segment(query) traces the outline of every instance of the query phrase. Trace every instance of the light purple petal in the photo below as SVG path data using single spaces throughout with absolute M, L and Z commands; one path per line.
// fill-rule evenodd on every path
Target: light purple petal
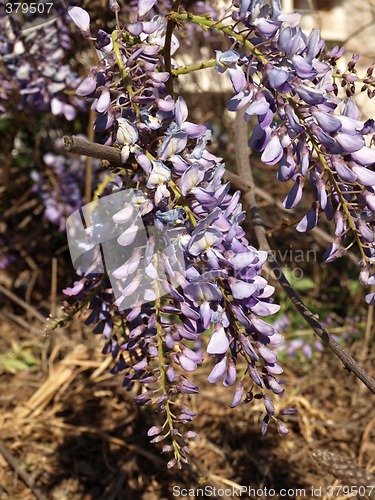
M 375 306 L 375 293 L 369 293 L 371 294 L 367 294 L 365 298 L 367 304 L 369 304 L 371 306 Z
M 251 103 L 247 109 L 246 108 L 245 114 L 249 116 L 252 115 L 264 115 L 269 110 L 269 106 L 270 106 L 267 100 L 263 97 L 259 98 L 261 99 L 257 99 Z
M 186 121 L 188 114 L 188 109 L 185 100 L 180 96 L 179 96 L 176 102 L 175 111 L 175 117 L 177 125 L 181 128 L 182 124 Z
M 308 87 L 307 85 L 301 84 L 296 90 L 298 94 L 307 104 L 313 104 L 311 105 L 323 103 L 322 102 L 324 101 L 324 97 L 322 93 L 318 90 L 314 88 Z
M 302 57 L 299 55 L 295 55 L 292 59 L 294 66 L 299 77 L 303 79 L 310 79 L 314 78 L 317 74 L 317 71 L 315 70 L 307 59 Z
M 360 233 L 364 240 L 372 244 L 375 238 L 373 230 L 363 221 L 360 218 L 356 223 L 358 230 L 359 228 Z
M 313 203 L 313 204 L 311 208 L 299 223 L 296 228 L 297 231 L 302 232 L 310 231 L 312 229 L 317 225 L 318 219 L 318 214 L 319 208 L 317 204 L 318 203 Z
M 253 93 L 252 90 L 243 90 L 233 97 L 227 102 L 227 106 L 229 111 L 237 111 L 241 109 L 249 103 L 253 97 Z
M 252 262 L 253 263 L 257 256 L 257 252 L 255 250 L 253 251 L 249 250 L 251 251 L 244 252 L 237 254 L 230 258 L 230 261 L 235 271 L 240 271 L 245 268 L 249 266 Z
M 223 327 L 217 329 L 213 332 L 207 347 L 207 354 L 224 354 L 228 350 L 229 346 L 229 341 Z
M 234 298 L 242 300 L 241 299 L 250 297 L 256 290 L 258 288 L 252 283 L 247 283 L 243 281 L 239 280 L 237 280 L 234 278 L 230 278 L 229 280 L 229 284 Z
M 265 18 L 261 17 L 258 17 L 254 22 L 253 24 L 257 27 L 258 30 L 261 35 L 267 38 L 271 38 L 276 32 L 278 30 L 282 23 L 280 22 L 269 20 Z
M 98 100 L 96 107 L 97 112 L 101 113 L 105 113 L 108 109 L 110 105 L 110 92 L 108 87 L 104 87 Z
M 350 98 L 348 98 L 345 102 L 345 107 L 343 113 L 346 116 L 355 120 L 359 120 L 358 119 L 360 115 L 360 112 L 354 100 Z
M 264 360 L 268 363 L 272 364 L 276 362 L 277 360 L 277 356 L 275 353 L 275 352 L 264 346 L 262 346 L 258 348 L 259 352 L 259 353 Z
M 217 301 L 222 298 L 222 294 L 219 288 L 215 285 L 211 283 L 191 283 L 185 287 L 183 291 L 185 296 L 190 299 L 194 301 L 208 301 L 206 302 Z
M 204 177 L 205 171 L 204 167 L 197 163 L 194 164 L 185 171 L 182 176 L 179 185 L 181 191 L 184 196 L 194 187 L 198 185 L 202 181 Z
M 341 123 L 341 131 L 346 133 L 353 134 L 362 131 L 364 127 L 364 123 L 360 121 L 359 121 L 342 115 L 338 117 Z
M 352 168 L 357 177 L 357 181 L 365 186 L 375 186 L 375 172 L 367 168 L 356 165 L 353 165 Z
M 190 372 L 194 371 L 197 367 L 197 363 L 186 356 L 182 355 L 184 354 L 179 354 L 178 357 L 178 361 L 180 365 L 185 371 Z
M 86 96 L 94 92 L 96 89 L 97 84 L 96 79 L 96 75 L 94 72 L 90 72 L 90 73 L 81 83 L 78 87 L 76 91 L 77 95 L 82 96 Z
M 216 364 L 212 370 L 207 380 L 211 383 L 215 383 L 219 380 L 221 379 L 225 372 L 226 368 L 226 358 L 224 355 L 221 360 L 217 363 Z
M 342 180 L 346 182 L 350 182 L 350 183 L 354 182 L 357 178 L 356 174 L 341 160 L 336 158 L 332 157 L 332 163 L 337 173 Z
M 112 218 L 115 223 L 125 223 L 131 219 L 133 217 L 134 211 L 133 205 L 129 203 L 126 207 L 125 207 L 115 214 L 114 214 Z
M 223 234 L 219 231 L 213 228 L 209 228 L 194 236 L 190 239 L 188 249 L 190 254 L 194 256 L 198 256 L 200 254 L 204 251 L 219 243 L 223 240 Z
M 277 68 L 272 68 L 268 70 L 267 71 L 267 75 L 269 79 L 271 86 L 276 89 L 286 82 L 288 78 L 288 73 L 285 71 L 281 69 Z
M 281 145 L 279 137 L 276 134 L 269 142 L 265 148 L 262 154 L 261 158 L 262 162 L 269 165 L 273 165 L 278 162 L 281 158 L 283 154 L 283 149 Z
M 286 26 L 289 26 L 293 28 L 297 26 L 298 26 L 302 16 L 300 13 L 296 12 L 291 12 L 293 13 L 284 13 L 280 14 L 277 18 L 278 20 L 283 22 Z
M 273 336 L 276 332 L 275 328 L 273 326 L 261 319 L 256 317 L 251 317 L 251 321 L 255 329 L 259 332 L 268 337 L 269 337 Z
M 300 201 L 302 197 L 303 186 L 304 180 L 302 176 L 298 175 L 294 184 L 292 188 L 283 202 L 283 206 L 288 209 L 294 208 Z
M 138 13 L 139 17 L 142 17 L 146 15 L 152 8 L 156 2 L 156 0 L 139 0 L 138 3 Z
M 341 121 L 336 117 L 330 114 L 326 113 L 322 111 L 314 111 L 316 112 L 312 112 L 312 114 L 317 121 L 321 128 L 326 132 L 335 132 L 341 129 Z
M 138 230 L 138 226 L 132 225 L 118 237 L 117 242 L 122 246 L 127 246 L 133 243 L 137 235 Z
M 272 303 L 260 301 L 257 301 L 255 304 L 250 307 L 251 311 L 260 316 L 265 316 L 272 315 L 276 313 L 280 310 L 280 305 Z
M 90 36 L 90 17 L 88 13 L 83 9 L 79 7 L 72 7 L 68 9 L 68 13 L 72 20 L 85 36 Z
M 197 138 L 203 136 L 208 128 L 204 125 L 194 124 L 190 122 L 186 121 L 185 121 L 181 127 L 181 130 L 186 133 L 189 137 L 193 138 Z
M 373 212 L 375 212 L 375 194 L 373 193 L 371 193 L 366 190 L 363 193 L 363 195 L 366 201 L 366 203 L 369 209 Z
M 244 386 L 243 381 L 239 381 L 236 386 L 235 393 L 232 402 L 230 406 L 232 408 L 236 407 L 241 401 L 244 391 Z
M 364 138 L 359 135 L 352 135 L 340 132 L 335 136 L 337 142 L 344 150 L 346 152 L 350 153 L 355 152 L 363 148 L 365 144 Z
M 152 165 L 150 160 L 149 159 L 145 154 L 141 152 L 142 153 L 137 153 L 135 156 L 135 158 L 137 162 L 146 173 L 148 174 L 150 173 L 152 169 Z
M 230 359 L 228 365 L 227 372 L 224 380 L 223 383 L 224 386 L 228 387 L 233 386 L 236 381 L 237 372 L 236 371 L 236 367 L 234 362 L 233 359 Z
M 237 66 L 237 67 L 228 69 L 228 74 L 232 84 L 234 90 L 236 94 L 243 90 L 247 84 L 246 77 L 244 72 L 241 68 Z
M 375 148 L 368 148 L 366 146 L 355 152 L 351 153 L 353 160 L 361 165 L 366 166 L 375 163 Z
M 323 210 L 326 208 L 327 202 L 327 195 L 325 183 L 319 176 L 316 180 L 316 186 L 318 194 L 318 198 L 320 205 Z
M 199 311 L 203 326 L 205 330 L 209 330 L 211 321 L 212 315 L 212 313 L 209 302 L 203 302 L 200 307 Z

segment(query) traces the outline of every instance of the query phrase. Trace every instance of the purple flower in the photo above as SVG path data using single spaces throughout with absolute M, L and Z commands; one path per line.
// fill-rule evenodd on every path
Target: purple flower
M 278 162 L 281 158 L 283 154 L 283 149 L 279 137 L 275 134 L 268 143 L 265 148 L 262 154 L 261 159 L 264 163 L 269 165 L 273 165 Z
M 304 232 L 309 231 L 314 228 L 317 224 L 318 220 L 319 208 L 319 206 L 315 201 L 312 206 L 305 216 L 302 219 L 296 227 L 296 230 L 300 232 Z
M 225 72 L 228 68 L 232 67 L 237 63 L 239 59 L 239 55 L 236 51 L 232 50 L 229 50 L 225 52 L 222 52 L 218 50 L 216 50 L 216 67 L 217 71 L 221 74 Z
M 156 2 L 156 0 L 139 0 L 138 3 L 138 15 L 141 19 L 142 18 L 152 9 Z
M 209 343 L 207 347 L 207 354 L 224 354 L 228 349 L 229 345 L 229 341 L 224 328 L 219 323 L 216 328 L 213 332 L 210 339 Z
M 90 28 L 90 17 L 88 13 L 83 9 L 79 7 L 72 7 L 68 9 L 68 13 L 71 18 L 76 25 L 81 31 L 84 37 L 91 37 Z

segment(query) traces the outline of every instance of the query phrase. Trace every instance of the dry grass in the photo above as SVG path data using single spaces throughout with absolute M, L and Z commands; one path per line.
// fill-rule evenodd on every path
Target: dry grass
M 29 342 L 27 349 L 40 361 L 34 371 L 18 371 L 14 374 L 2 373 L 0 381 L 0 440 L 0 499 L 40 499 L 158 499 L 173 498 L 173 485 L 194 488 L 208 485 L 224 488 L 246 485 L 255 488 L 305 488 L 308 499 L 311 488 L 342 483 L 334 483 L 335 468 L 330 467 L 339 454 L 355 468 L 357 464 L 368 470 L 368 481 L 375 468 L 375 421 L 373 397 L 326 352 L 307 366 L 290 365 L 286 367 L 287 394 L 282 401 L 282 406 L 295 406 L 299 413 L 293 417 L 287 417 L 290 433 L 288 437 L 279 437 L 272 427 L 264 438 L 260 436 L 261 405 L 257 402 L 231 410 L 229 406 L 232 394 L 219 385 L 212 386 L 206 382 L 208 371 L 202 370 L 197 378 L 203 391 L 193 404 L 198 414 L 195 424 L 200 436 L 191 446 L 192 465 L 181 471 L 166 471 L 164 458 L 148 441 L 146 433 L 154 417 L 151 412 L 133 406 L 131 395 L 121 388 L 121 379 L 108 374 L 109 360 L 100 354 L 99 339 L 75 325 L 62 332 L 55 332 L 40 344 L 30 347 L 30 341 L 41 342 L 37 335 L 3 320 L 0 324 L 0 352 L 6 352 L 15 343 Z M 334 452 L 333 458 L 321 453 L 316 449 Z

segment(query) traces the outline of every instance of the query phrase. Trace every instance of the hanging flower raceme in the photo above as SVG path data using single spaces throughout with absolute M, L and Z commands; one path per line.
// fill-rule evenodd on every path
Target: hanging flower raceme
M 134 24 L 124 36 L 116 32 L 112 35 L 113 49 L 78 87 L 78 94 L 97 99 L 99 86 L 106 91 L 106 106 L 95 106 L 100 113 L 95 126 L 102 124 L 107 133 L 106 143 L 120 147 L 124 173 L 119 174 L 121 189 L 134 190 L 136 202 L 129 202 L 113 213 L 110 222 L 119 236 L 110 243 L 119 249 L 120 260 L 107 271 L 117 298 L 115 305 L 108 305 L 109 283 L 87 272 L 69 293 L 87 302 L 91 313 L 86 322 L 94 325 L 97 333 L 102 332 L 106 340 L 104 351 L 113 357 L 113 373 L 123 373 L 123 386 L 131 389 L 137 384 L 141 388 L 135 398 L 136 404 L 153 407 L 160 415 L 160 424 L 148 430 L 153 443 L 163 442 L 163 452 L 173 452 L 168 467 L 187 462 L 188 447 L 185 441 L 196 435 L 189 427 L 195 414 L 187 408 L 181 396 L 195 394 L 200 390 L 189 377 L 205 361 L 213 364 L 208 380 L 212 383 L 222 382 L 224 386 L 233 387 L 232 408 L 250 396 L 256 384 L 258 398 L 263 398 L 265 414 L 278 421 L 269 394 L 281 395 L 284 391 L 277 377 L 282 371 L 272 347 L 282 341 L 281 335 L 263 319 L 280 309 L 272 300 L 273 289 L 260 274 L 268 255 L 250 245 L 241 226 L 245 215 L 239 202 L 240 192 L 231 193 L 229 184 L 222 181 L 225 169 L 222 159 L 208 152 L 209 131 L 206 126 L 189 123 L 187 103 L 181 96 L 174 100 L 167 92 L 166 83 L 169 77 L 161 64 L 166 25 L 163 18 L 144 19 L 154 2 L 143 2 L 139 5 L 140 31 L 136 36 Z M 222 67 L 237 70 L 238 55 L 231 53 L 217 57 Z M 272 102 L 268 108 L 272 115 Z
M 241 20 L 247 30 L 241 30 L 242 43 L 238 42 L 233 50 L 223 53 L 217 51 L 216 66 L 219 75 L 227 71 L 235 93 L 228 103 L 228 110 L 235 111 L 244 108 L 245 120 L 256 117 L 257 123 L 250 139 L 250 147 L 261 153 L 261 161 L 267 165 L 278 165 L 277 177 L 281 182 L 294 181 L 291 189 L 284 201 L 285 208 L 296 208 L 303 198 L 304 187 L 310 184 L 317 199 L 295 228 L 302 233 L 313 229 L 317 224 L 320 216 L 323 212 L 327 219 L 337 221 L 334 241 L 324 256 L 328 262 L 344 255 L 347 247 L 355 243 L 360 251 L 359 263 L 362 269 L 370 270 L 375 258 L 373 204 L 375 177 L 370 167 L 375 161 L 375 149 L 370 147 L 375 129 L 373 119 L 364 122 L 359 119 L 360 114 L 353 97 L 356 91 L 355 82 L 359 81 L 356 69 L 358 55 L 353 56 L 343 74 L 336 72 L 336 62 L 343 54 L 343 50 L 337 47 L 326 53 L 322 52 L 325 44 L 316 28 L 307 37 L 298 25 L 300 14 L 283 14 L 279 1 L 266 2 L 258 0 L 239 2 L 238 10 L 233 13 L 234 21 Z M 362 80 L 362 91 L 366 91 L 371 99 L 375 93 L 373 87 L 375 80 L 372 75 L 372 66 Z M 342 100 L 338 96 L 337 79 L 341 79 L 342 85 L 346 90 L 346 95 Z M 361 283 L 367 284 L 372 271 L 361 274 Z M 372 304 L 372 298 L 368 297 L 368 302 Z

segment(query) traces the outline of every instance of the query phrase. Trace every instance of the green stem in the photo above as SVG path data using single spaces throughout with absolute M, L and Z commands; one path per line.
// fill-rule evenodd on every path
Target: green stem
M 157 298 L 155 302 L 156 322 L 158 348 L 158 357 L 160 373 L 160 383 L 163 396 L 168 396 L 166 376 L 166 371 L 164 365 L 163 338 L 163 332 L 161 324 L 160 311 L 161 302 L 160 297 L 160 291 L 158 282 L 156 280 L 156 289 Z M 176 437 L 173 432 L 174 428 L 173 421 L 173 415 L 170 406 L 169 398 L 164 403 L 165 407 L 166 421 L 165 423 L 169 429 L 167 435 L 171 436 L 172 443 L 174 450 L 174 455 L 178 462 L 180 460 L 180 446 L 176 439 Z
M 174 182 L 174 181 L 170 180 L 168 184 L 170 188 L 171 188 L 177 199 L 179 203 L 184 209 L 187 215 L 192 226 L 192 227 L 196 227 L 197 222 L 194 215 L 189 206 L 185 198 L 178 187 Z
M 212 67 L 215 67 L 216 63 L 216 59 L 210 59 L 210 60 L 196 64 L 192 65 L 182 66 L 172 70 L 172 75 L 176 76 L 184 74 L 188 74 L 194 71 L 196 71 Z
M 224 24 L 220 22 L 216 22 L 207 16 L 199 16 L 188 13 L 182 13 L 172 12 L 168 15 L 168 19 L 175 21 L 179 23 L 187 22 L 191 22 L 200 26 L 203 30 L 212 29 L 217 30 L 234 38 L 248 48 L 255 57 L 264 64 L 268 62 L 265 56 L 244 36 L 238 33 L 231 28 Z
M 116 30 L 112 33 L 111 37 L 113 45 L 113 48 L 117 64 L 119 68 L 121 76 L 123 80 L 124 85 L 129 95 L 129 99 L 132 105 L 135 112 L 137 113 L 139 112 L 139 108 L 137 104 L 132 102 L 132 98 L 134 94 L 130 81 L 129 77 L 124 64 L 121 53 L 119 43 L 120 33 Z

